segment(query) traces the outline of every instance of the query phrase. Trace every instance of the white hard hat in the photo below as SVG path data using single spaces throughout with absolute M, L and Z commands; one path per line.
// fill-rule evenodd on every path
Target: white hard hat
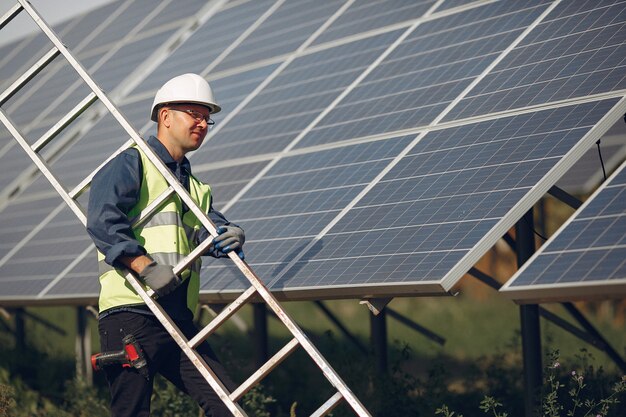
M 167 103 L 193 103 L 202 105 L 208 107 L 212 114 L 219 112 L 221 108 L 216 102 L 211 88 L 207 81 L 199 75 L 191 73 L 187 73 L 173 78 L 166 82 L 157 92 L 155 96 L 151 111 L 151 120 L 157 122 L 158 118 L 157 114 L 159 105 Z

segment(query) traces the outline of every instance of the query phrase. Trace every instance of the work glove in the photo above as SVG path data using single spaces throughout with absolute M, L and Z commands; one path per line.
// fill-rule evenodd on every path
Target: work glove
M 174 274 L 172 266 L 168 265 L 160 265 L 153 261 L 144 268 L 139 274 L 139 276 L 145 284 L 155 291 L 158 297 L 162 297 L 172 292 L 181 283 L 181 279 L 175 274 Z
M 244 257 L 242 246 L 245 241 L 245 236 L 243 231 L 240 227 L 232 226 L 221 226 L 216 229 L 218 236 L 214 238 L 213 242 L 214 249 L 219 252 L 226 254 L 234 250 L 242 260 Z

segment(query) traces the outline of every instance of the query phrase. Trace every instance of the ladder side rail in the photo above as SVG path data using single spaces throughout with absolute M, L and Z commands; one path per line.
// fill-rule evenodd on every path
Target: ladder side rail
M 143 286 L 133 274 L 129 272 L 126 276 L 127 280 L 158 319 L 171 336 L 196 367 L 220 398 L 234 415 L 240 417 L 246 416 L 242 409 L 236 403 L 231 400 L 225 387 L 198 353 L 189 346 L 188 342 L 174 323 L 155 300 L 150 297 Z M 7 128 L 24 150 L 50 182 L 59 194 L 85 226 L 86 222 L 86 217 L 80 206 L 69 195 L 61 184 L 48 168 L 45 162 L 30 146 L 6 115 L 0 108 L 0 120 Z
M 161 173 L 168 183 L 173 187 L 184 202 L 203 224 L 212 236 L 217 235 L 215 226 L 208 217 L 195 203 L 187 191 L 173 175 L 166 166 L 147 143 L 139 135 L 117 108 L 104 93 L 78 61 L 77 61 L 34 9 L 26 0 L 18 0 L 40 28 L 42 30 L 84 81 L 98 97 L 101 102 L 129 135 L 134 143 L 145 153 L 147 158 L 152 162 Z
M 168 182 L 196 216 L 212 236 L 217 236 L 216 227 L 208 217 L 195 203 L 187 191 L 178 181 L 146 142 L 142 139 L 109 99 L 95 83 L 80 64 L 69 52 L 26 0 L 18 0 L 24 7 L 39 26 L 66 58 L 81 77 L 97 95 L 110 112 L 118 121 L 148 158 L 157 168 Z M 231 251 L 228 255 L 244 275 L 258 291 L 261 296 L 289 330 L 298 340 L 321 370 L 329 382 L 338 389 L 354 410 L 361 416 L 371 416 L 368 412 L 330 365 L 312 344 L 309 339 L 282 308 L 260 279 L 237 254 Z M 146 292 L 145 297 L 149 298 Z
M 369 413 L 331 366 L 296 323 L 278 303 L 276 299 L 262 282 L 250 268 L 245 261 L 240 259 L 237 254 L 230 252 L 229 256 L 257 290 L 259 294 L 271 309 L 299 342 L 320 369 L 327 379 L 341 394 L 359 416 L 371 416 Z
M 0 120 L 5 126 L 42 173 L 49 181 L 58 193 L 70 208 L 83 224 L 86 224 L 86 215 L 82 209 L 68 194 L 64 187 L 52 173 L 41 156 L 34 151 L 11 121 L 2 109 L 0 109 Z

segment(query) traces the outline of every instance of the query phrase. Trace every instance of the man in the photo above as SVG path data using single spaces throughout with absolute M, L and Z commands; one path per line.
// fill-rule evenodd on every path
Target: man
M 229 411 L 124 278 L 129 270 L 158 295 L 157 300 L 189 340 L 198 332 L 192 321 L 199 295 L 200 259 L 177 277 L 172 268 L 210 234 L 177 195 L 171 196 L 144 222 L 136 227 L 134 223 L 149 204 L 167 189 L 168 185 L 157 169 L 137 147 L 131 147 L 114 158 L 93 178 L 89 199 L 87 229 L 98 250 L 101 288 L 99 300 L 99 330 L 102 352 L 122 350 L 122 339 L 131 333 L 143 350 L 148 363 L 149 377 L 145 377 L 134 369 L 120 366 L 106 366 L 105 371 L 111 394 L 112 416 L 149 416 L 154 375 L 158 372 L 198 402 L 207 416 L 229 416 Z M 242 246 L 245 238 L 242 229 L 226 220 L 223 215 L 212 209 L 211 189 L 193 176 L 186 154 L 199 148 L 213 122 L 209 116 L 220 111 L 209 84 L 197 74 L 185 74 L 167 81 L 156 94 L 151 112 L 151 119 L 157 123 L 157 137 L 151 136 L 147 142 L 219 229 L 208 254 L 219 258 L 233 250 L 243 259 Z M 232 389 L 232 384 L 208 343 L 204 342 L 197 350 L 225 385 Z

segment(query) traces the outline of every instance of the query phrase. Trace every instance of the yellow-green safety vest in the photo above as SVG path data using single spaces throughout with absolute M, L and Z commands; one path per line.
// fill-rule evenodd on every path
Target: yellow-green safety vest
M 176 265 L 198 245 L 198 232 L 203 226 L 190 209 L 181 218 L 182 204 L 180 197 L 174 192 L 150 218 L 138 227 L 133 227 L 134 236 L 152 258 L 159 264 Z M 101 289 L 99 299 L 99 312 L 120 306 L 140 304 L 144 302 L 125 279 L 126 270 L 114 268 L 106 263 L 104 255 L 98 251 L 98 259 Z M 161 195 L 169 186 L 164 177 L 140 149 L 136 148 L 140 154 L 143 170 L 138 202 L 128 213 L 131 224 L 140 217 L 141 212 L 155 199 Z M 198 258 L 189 268 L 180 274 L 182 280 L 189 280 L 187 299 L 187 306 L 195 315 L 199 294 L 199 274 L 202 260 Z M 210 186 L 201 182 L 190 174 L 189 185 L 189 193 L 196 204 L 206 213 L 210 208 L 211 191 Z

